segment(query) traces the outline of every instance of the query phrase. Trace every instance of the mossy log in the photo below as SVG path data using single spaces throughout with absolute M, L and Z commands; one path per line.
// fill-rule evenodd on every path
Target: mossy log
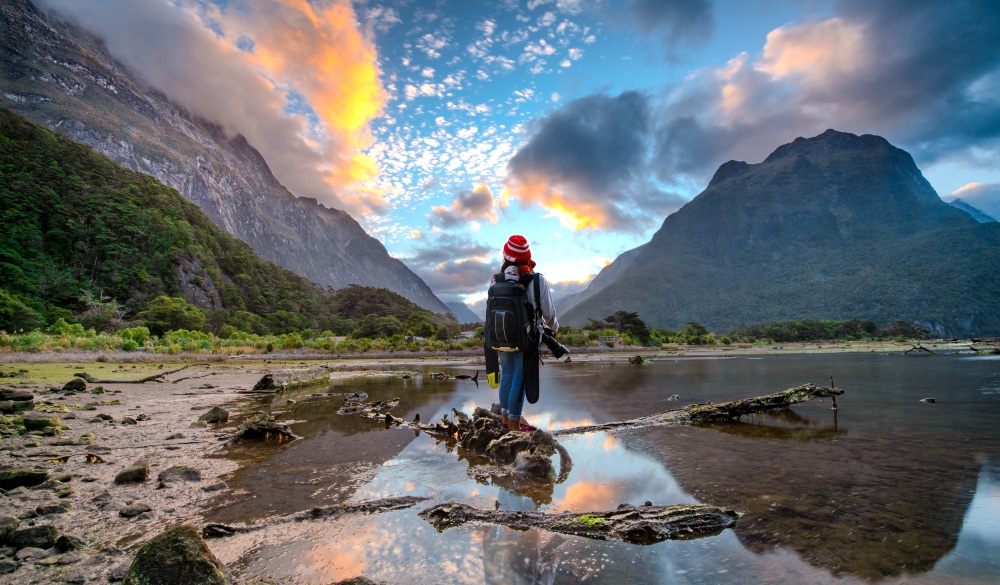
M 301 370 L 286 370 L 267 373 L 255 384 L 250 392 L 268 392 L 281 393 L 288 389 L 306 386 L 330 383 L 330 369 L 323 366 L 317 366 Z
M 556 513 L 484 510 L 457 503 L 446 503 L 425 510 L 418 514 L 440 531 L 472 521 L 504 525 L 518 530 L 537 529 L 601 540 L 620 540 L 635 544 L 651 544 L 670 539 L 689 539 L 714 535 L 733 525 L 739 515 L 734 511 L 710 505 L 638 506 L 624 504 L 611 511 L 581 513 L 567 512 Z
M 715 404 L 707 403 L 690 405 L 684 408 L 668 410 L 655 414 L 634 419 L 557 430 L 552 432 L 554 436 L 583 433 L 596 431 L 673 424 L 695 424 L 737 420 L 741 417 L 767 412 L 787 410 L 792 405 L 815 399 L 833 398 L 844 393 L 842 389 L 834 387 L 822 387 L 811 384 L 806 384 L 785 391 L 747 399 Z

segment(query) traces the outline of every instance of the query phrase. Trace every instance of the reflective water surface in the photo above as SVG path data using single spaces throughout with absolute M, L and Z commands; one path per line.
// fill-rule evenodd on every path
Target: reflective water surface
M 258 406 L 280 413 L 304 439 L 283 446 L 242 446 L 227 455 L 244 459 L 245 468 L 229 482 L 236 492 L 217 502 L 207 514 L 209 521 L 239 522 L 353 500 L 410 494 L 430 498 L 416 508 L 353 518 L 295 523 L 211 543 L 218 557 L 245 573 L 292 583 L 324 584 L 359 575 L 390 583 L 1000 583 L 1000 359 L 989 357 L 830 354 L 749 358 L 656 359 L 652 365 L 551 363 L 543 367 L 541 401 L 524 409 L 530 423 L 549 429 L 626 419 L 709 400 L 716 402 L 766 394 L 809 382 L 827 384 L 831 375 L 844 392 L 837 411 L 821 400 L 795 406 L 791 412 L 723 425 L 661 427 L 560 437 L 575 465 L 564 483 L 540 488 L 473 472 L 468 461 L 427 435 L 385 427 L 359 417 L 334 415 L 342 401 L 312 388 L 270 399 Z M 621 503 L 713 503 L 743 513 L 735 527 L 713 537 L 643 546 L 473 524 L 438 532 L 416 515 L 424 506 L 455 500 L 484 508 L 589 511 L 611 509 Z M 496 401 L 495 391 L 467 380 L 434 380 L 420 375 L 363 379 L 330 387 L 328 392 L 366 391 L 372 400 L 400 397 L 396 416 L 430 421 L 456 409 L 468 412 Z M 444 369 L 452 375 L 474 370 Z

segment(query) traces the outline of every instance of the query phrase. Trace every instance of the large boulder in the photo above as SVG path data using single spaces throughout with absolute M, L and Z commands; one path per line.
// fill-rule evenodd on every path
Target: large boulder
M 58 533 L 55 527 L 51 525 L 41 525 L 15 530 L 7 534 L 6 543 L 16 549 L 22 549 L 28 547 L 34 547 L 43 549 L 47 549 L 53 547 L 58 537 Z
M 184 583 L 207 585 L 230 585 L 232 581 L 228 570 L 211 552 L 194 527 L 186 524 L 172 526 L 147 543 L 136 555 L 125 576 L 123 585 L 174 585 Z

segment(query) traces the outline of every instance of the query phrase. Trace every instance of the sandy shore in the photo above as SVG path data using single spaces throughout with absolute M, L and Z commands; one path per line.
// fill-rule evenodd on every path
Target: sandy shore
M 217 455 L 234 430 L 232 424 L 206 425 L 197 419 L 215 405 L 227 409 L 237 419 L 254 405 L 246 393 L 267 371 L 315 366 L 318 361 L 330 367 L 334 378 L 348 377 L 391 366 L 422 365 L 462 366 L 483 364 L 481 352 L 425 356 L 409 354 L 357 357 L 298 355 L 237 356 L 222 358 L 201 355 L 173 356 L 71 352 L 54 354 L 0 354 L 0 372 L 21 374 L 0 379 L 0 388 L 32 391 L 36 410 L 60 418 L 64 427 L 59 436 L 6 435 L 0 444 L 0 468 L 45 469 L 51 479 L 40 486 L 13 488 L 0 498 L 0 517 L 20 518 L 20 527 L 51 525 L 61 534 L 81 538 L 84 547 L 64 554 L 49 548 L 17 553 L 11 548 L 0 550 L 0 581 L 27 583 L 104 583 L 121 577 L 137 547 L 169 525 L 183 521 L 201 525 L 200 511 L 208 501 L 228 489 L 224 480 L 236 471 L 237 463 Z M 652 359 L 704 359 L 735 355 L 831 352 L 904 352 L 914 347 L 907 343 L 826 343 L 665 348 L 629 348 L 625 351 L 573 352 L 573 362 L 624 361 L 637 354 Z M 183 367 L 159 380 L 142 383 L 88 383 L 84 393 L 66 394 L 58 390 L 79 371 L 103 380 L 133 380 Z M 178 465 L 199 471 L 202 479 L 160 487 L 159 474 Z M 151 467 L 147 481 L 116 486 L 115 477 L 124 469 L 143 461 Z M 970 343 L 925 342 L 923 346 L 938 352 L 964 351 Z M 128 518 L 121 513 L 145 508 L 150 511 Z M 122 424 L 126 417 L 137 420 L 136 424 Z

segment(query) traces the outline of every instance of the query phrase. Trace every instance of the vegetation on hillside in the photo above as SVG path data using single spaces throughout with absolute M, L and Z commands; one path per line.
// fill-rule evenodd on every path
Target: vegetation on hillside
M 45 331 L 58 323 L 77 324 L 100 333 L 145 326 L 154 337 L 178 330 L 212 333 L 224 340 L 237 334 L 276 335 L 327 331 L 330 335 L 387 336 L 395 335 L 450 338 L 459 331 L 451 316 L 434 315 L 389 290 L 355 286 L 335 291 L 325 289 L 258 257 L 249 246 L 219 230 L 197 207 L 151 177 L 125 169 L 100 154 L 31 123 L 8 110 L 0 109 L 0 225 L 0 331 Z M 183 266 L 193 273 L 193 282 L 183 289 L 180 274 Z

